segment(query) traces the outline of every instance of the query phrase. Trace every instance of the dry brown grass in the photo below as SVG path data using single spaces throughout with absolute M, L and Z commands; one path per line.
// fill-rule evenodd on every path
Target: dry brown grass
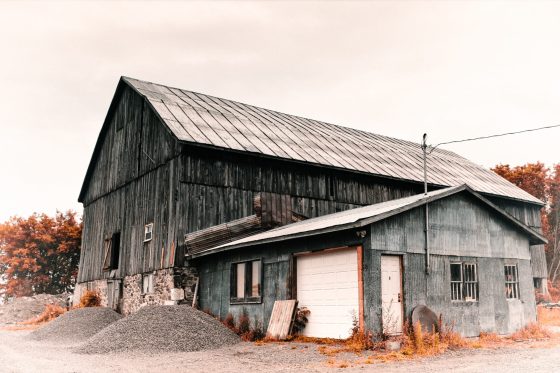
M 510 338 L 515 341 L 530 340 L 536 340 L 551 339 L 551 333 L 538 323 L 530 323 L 523 328 L 516 332 L 512 334 Z
M 543 325 L 560 326 L 560 308 L 546 308 L 542 306 L 537 306 L 537 318 L 539 323 Z
M 80 302 L 79 304 L 75 306 L 75 308 L 96 307 L 102 306 L 101 305 L 101 297 L 99 292 L 94 290 L 86 290 L 82 295 L 80 298 Z
M 43 312 L 39 315 L 35 317 L 20 323 L 22 325 L 39 325 L 47 322 L 52 320 L 65 313 L 66 309 L 57 305 L 47 304 Z

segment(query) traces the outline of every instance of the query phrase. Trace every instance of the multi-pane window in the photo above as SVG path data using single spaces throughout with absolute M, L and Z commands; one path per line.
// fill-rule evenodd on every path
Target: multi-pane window
M 519 299 L 519 285 L 517 265 L 504 265 L 505 279 L 505 291 L 507 299 Z
M 261 302 L 261 267 L 262 265 L 261 260 L 254 260 L 245 262 L 237 263 L 232 264 L 231 279 L 231 302 L 235 303 L 252 302 Z
M 477 268 L 475 263 L 450 263 L 451 285 L 451 300 L 456 301 L 478 301 L 478 287 Z

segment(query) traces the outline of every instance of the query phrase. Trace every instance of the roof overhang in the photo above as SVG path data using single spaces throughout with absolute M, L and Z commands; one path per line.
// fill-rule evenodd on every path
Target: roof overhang
M 423 195 L 418 195 L 416 199 L 410 202 L 381 213 L 372 216 L 341 224 L 334 224 L 330 226 L 315 229 L 298 231 L 294 229 L 297 225 L 308 225 L 317 219 L 325 219 L 328 215 L 322 217 L 310 219 L 271 230 L 267 232 L 257 234 L 237 241 L 212 248 L 190 256 L 193 259 L 222 252 L 248 247 L 278 242 L 348 230 L 360 228 L 402 213 L 423 205 L 442 199 L 461 192 L 467 192 L 496 213 L 523 233 L 528 236 L 530 245 L 544 244 L 548 242 L 545 237 L 519 221 L 502 209 L 494 204 L 465 184 L 457 187 L 450 187 Z M 274 231 L 279 232 L 289 227 L 292 228 L 293 233 L 280 234 L 271 236 Z M 342 212 L 329 215 L 334 217 L 335 215 L 346 213 Z M 412 197 L 407 197 L 404 200 Z

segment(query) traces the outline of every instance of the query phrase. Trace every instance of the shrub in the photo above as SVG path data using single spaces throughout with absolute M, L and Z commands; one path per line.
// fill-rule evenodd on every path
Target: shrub
M 57 305 L 51 304 L 47 304 L 43 312 L 39 315 L 29 320 L 23 322 L 20 324 L 29 325 L 36 325 L 40 324 L 45 323 L 54 319 L 66 312 L 65 308 Z
M 97 307 L 101 306 L 101 297 L 98 291 L 92 290 L 86 290 L 82 295 L 80 298 L 80 303 L 75 307 L 78 308 L 93 307 Z
M 524 340 L 545 339 L 549 339 L 551 336 L 550 332 L 537 323 L 530 323 L 523 328 L 516 332 L 511 335 L 512 340 Z
M 251 328 L 250 327 L 250 321 L 245 310 L 244 310 L 242 314 L 240 316 L 239 315 L 237 328 L 240 335 L 243 335 L 249 332 Z
M 303 330 L 308 322 L 308 317 L 310 313 L 310 310 L 305 307 L 301 307 L 300 309 L 298 306 L 296 313 L 293 326 L 293 334 L 300 334 Z
M 230 313 L 229 312 L 226 316 L 226 317 L 222 322 L 224 325 L 235 333 L 237 334 L 238 333 L 238 329 L 236 328 L 234 318 L 232 314 Z

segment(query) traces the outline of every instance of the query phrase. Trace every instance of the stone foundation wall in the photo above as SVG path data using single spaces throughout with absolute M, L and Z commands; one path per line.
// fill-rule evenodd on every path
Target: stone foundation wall
M 198 272 L 195 267 L 187 266 L 189 267 L 175 268 L 174 273 L 174 284 L 176 288 L 182 288 L 184 291 L 184 299 L 181 303 L 192 305 L 197 282 L 198 278 Z
M 107 280 L 97 280 L 93 281 L 76 284 L 72 300 L 72 304 L 75 305 L 79 304 L 81 297 L 86 290 L 93 290 L 97 291 L 100 295 L 101 301 L 101 306 L 106 307 L 107 305 Z
M 179 304 L 192 304 L 198 276 L 196 268 L 190 267 L 183 267 L 181 268 L 172 268 L 128 276 L 122 280 L 122 297 L 119 301 L 119 309 L 122 314 L 127 315 L 135 312 L 142 307 L 148 305 Z M 74 293 L 73 300 L 73 304 L 78 304 L 81 296 L 85 290 L 97 290 L 101 295 L 102 306 L 107 306 L 108 302 L 107 291 L 107 280 L 96 280 L 77 284 Z M 143 278 L 152 275 L 152 292 L 143 293 Z

